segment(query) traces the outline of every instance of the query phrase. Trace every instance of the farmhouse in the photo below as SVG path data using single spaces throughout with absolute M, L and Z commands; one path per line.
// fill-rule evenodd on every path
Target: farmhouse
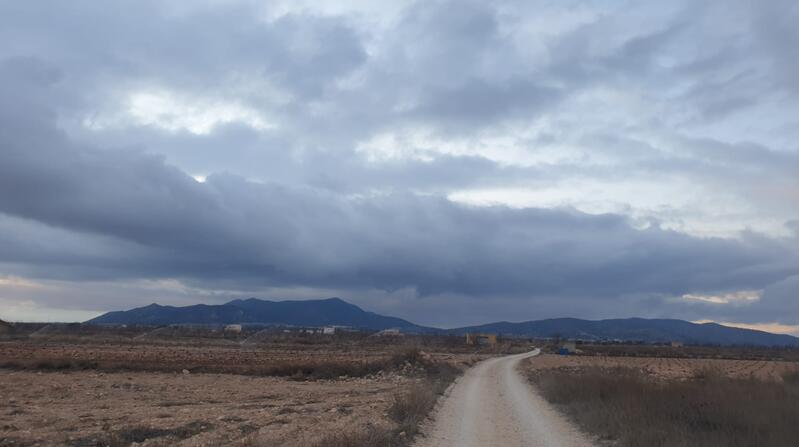
M 466 345 L 496 345 L 498 340 L 496 334 L 470 333 L 466 335 Z
M 565 355 L 573 354 L 577 352 L 576 343 L 575 341 L 565 341 L 560 344 L 558 350 L 558 354 Z
M 404 335 L 399 328 L 388 328 L 390 329 L 385 329 L 376 333 L 375 335 L 378 336 L 402 336 Z
M 229 333 L 240 334 L 242 331 L 242 325 L 238 324 L 229 324 L 224 327 L 224 331 L 225 333 Z

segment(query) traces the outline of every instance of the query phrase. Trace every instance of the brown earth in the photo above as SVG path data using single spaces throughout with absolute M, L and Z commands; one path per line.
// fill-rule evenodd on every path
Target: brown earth
M 542 354 L 533 361 L 526 362 L 525 367 L 529 372 L 557 368 L 575 368 L 594 367 L 609 368 L 622 367 L 635 369 L 655 378 L 668 379 L 680 379 L 692 377 L 699 372 L 710 370 L 716 371 L 728 377 L 737 378 L 746 378 L 750 377 L 780 381 L 785 373 L 792 371 L 799 371 L 799 363 L 795 362 L 762 360 L 737 360 L 715 359 L 631 357 L 587 356 L 566 356 L 550 354 Z
M 407 343 L 369 345 L 337 344 L 318 345 L 282 344 L 205 344 L 195 339 L 187 343 L 92 343 L 84 339 L 79 343 L 56 340 L 21 340 L 0 342 L 0 446 L 81 446 L 206 446 L 239 445 L 251 447 L 311 446 L 335 433 L 370 432 L 370 428 L 396 430 L 396 422 L 386 415 L 398 395 L 431 378 L 423 365 L 447 364 L 458 366 L 469 365 L 489 354 L 427 353 L 412 349 Z
M 228 346 L 204 345 L 112 344 L 76 344 L 56 342 L 0 342 L 0 363 L 19 363 L 52 362 L 100 363 L 110 367 L 117 366 L 150 370 L 215 369 L 219 372 L 240 373 L 255 369 L 289 363 L 322 361 L 361 362 L 375 361 L 388 358 L 391 354 L 391 350 L 385 348 L 381 350 L 364 348 L 355 350 L 322 346 L 299 347 L 291 345 L 262 347 L 234 345 Z
M 297 446 L 312 445 L 315 440 L 331 432 L 385 423 L 385 415 L 392 395 L 416 379 L 393 375 L 384 377 L 300 382 L 278 378 L 232 375 L 134 372 L 109 374 L 90 371 L 44 372 L 0 370 L 0 445 L 58 445 L 81 446 L 102 445 L 108 433 L 149 446 L 171 445 L 192 446 L 243 445 L 250 441 L 257 441 L 258 445 Z M 170 431 L 179 433 L 178 437 L 168 435 Z M 136 429 L 144 433 L 136 439 Z M 143 443 L 149 432 L 153 438 Z
M 77 340 L 65 340 L 60 337 L 46 340 L 24 339 L 0 342 L 0 367 L 37 367 L 41 369 L 75 368 L 112 370 L 116 369 L 171 372 L 187 369 L 193 372 L 202 372 L 259 375 L 289 375 L 298 370 L 318 370 L 330 366 L 341 370 L 341 375 L 367 375 L 381 368 L 383 363 L 412 348 L 424 349 L 430 359 L 446 361 L 452 363 L 467 362 L 499 353 L 496 349 L 466 349 L 462 344 L 454 347 L 426 346 L 409 339 L 330 342 L 326 337 L 315 337 L 304 343 L 289 342 L 279 343 L 257 343 L 219 342 L 192 338 L 181 340 L 152 340 L 97 342 L 88 337 Z M 337 377 L 328 373 L 324 378 Z M 510 350 L 518 347 L 510 346 L 503 349 Z

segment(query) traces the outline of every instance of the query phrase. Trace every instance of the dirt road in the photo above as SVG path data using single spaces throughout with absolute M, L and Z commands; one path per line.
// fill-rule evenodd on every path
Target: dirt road
M 516 367 L 521 360 L 540 354 L 537 349 L 529 353 L 485 360 L 466 372 L 453 387 L 434 415 L 433 421 L 423 428 L 423 437 L 416 443 L 417 447 L 587 447 L 593 445 L 533 391 L 524 378 L 517 372 Z

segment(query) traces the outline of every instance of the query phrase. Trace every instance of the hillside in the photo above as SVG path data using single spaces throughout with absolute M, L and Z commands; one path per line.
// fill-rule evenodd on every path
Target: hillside
M 150 325 L 154 326 L 180 324 L 217 325 L 230 324 L 250 324 L 313 327 L 335 325 L 370 330 L 398 328 L 405 332 L 420 333 L 442 333 L 461 335 L 470 332 L 496 333 L 513 337 L 559 337 L 569 339 L 639 341 L 649 343 L 678 341 L 689 344 L 747 345 L 772 346 L 799 346 L 799 338 L 786 335 L 724 326 L 713 323 L 698 324 L 675 319 L 647 319 L 637 318 L 600 320 L 596 321 L 571 318 L 550 319 L 517 323 L 503 322 L 445 330 L 420 326 L 402 319 L 368 312 L 339 298 L 297 301 L 273 301 L 251 298 L 243 300 L 238 299 L 219 305 L 163 306 L 156 304 L 124 311 L 109 312 L 86 323 L 102 325 Z
M 515 323 L 503 322 L 453 329 L 448 333 L 461 334 L 469 332 L 486 332 L 503 334 L 507 336 L 530 337 L 556 337 L 589 340 L 611 340 L 640 341 L 649 343 L 677 341 L 690 344 L 749 345 L 772 346 L 799 346 L 799 338 L 787 335 L 770 333 L 762 331 L 730 327 L 712 323 L 697 324 L 681 320 L 667 319 L 646 319 L 638 318 L 601 320 L 595 321 L 570 318 L 561 318 Z
M 290 301 L 273 301 L 251 298 L 244 300 L 235 300 L 219 305 L 195 305 L 182 307 L 166 306 L 155 304 L 126 311 L 110 312 L 88 321 L 89 324 L 113 325 L 129 324 L 150 325 L 193 324 L 213 325 L 230 324 L 258 324 L 314 327 L 330 325 L 346 326 L 372 330 L 398 328 L 408 332 L 427 332 L 434 329 L 422 327 L 401 319 L 368 312 L 339 298 L 316 300 Z

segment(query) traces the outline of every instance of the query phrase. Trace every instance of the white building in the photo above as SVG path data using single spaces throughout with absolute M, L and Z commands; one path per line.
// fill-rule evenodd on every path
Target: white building
M 229 333 L 234 333 L 238 334 L 242 332 L 242 325 L 240 324 L 229 324 L 224 327 L 224 332 Z

